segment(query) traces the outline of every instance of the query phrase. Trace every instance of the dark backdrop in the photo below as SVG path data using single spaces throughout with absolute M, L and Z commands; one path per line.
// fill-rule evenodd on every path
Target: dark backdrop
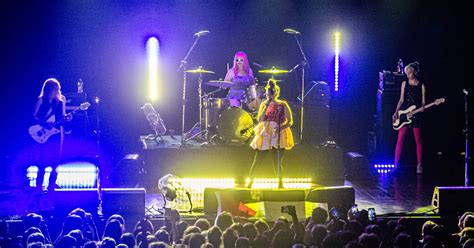
M 331 114 L 330 133 L 345 150 L 367 152 L 367 133 L 371 127 L 375 108 L 378 72 L 382 70 L 395 70 L 399 57 L 405 62 L 420 61 L 423 80 L 427 85 L 429 101 L 442 97 L 448 99 L 445 104 L 427 114 L 430 124 L 426 130 L 426 147 L 428 154 L 439 151 L 457 153 L 464 150 L 462 131 L 464 122 L 462 88 L 473 89 L 466 72 L 467 40 L 471 18 L 466 15 L 466 7 L 455 3 L 440 3 L 429 1 L 197 1 L 3 1 L 0 5 L 2 106 L 7 110 L 2 126 L 1 152 L 7 167 L 27 149 L 27 130 L 36 98 L 45 79 L 54 76 L 62 83 L 64 93 L 75 92 L 77 80 L 82 77 L 88 97 L 100 96 L 101 149 L 109 164 L 115 164 L 124 154 L 140 151 L 139 136 L 152 133 L 139 107 L 147 101 L 146 55 L 145 44 L 147 36 L 156 35 L 160 41 L 161 82 L 155 107 L 161 114 L 169 129 L 181 130 L 181 109 L 182 75 L 176 70 L 193 41 L 193 34 L 200 30 L 210 30 L 210 34 L 201 38 L 188 60 L 190 70 L 199 66 L 217 73 L 213 75 L 205 75 L 204 81 L 225 77 L 226 63 L 232 63 L 233 55 L 238 50 L 247 51 L 251 62 L 288 69 L 302 60 L 294 38 L 283 32 L 283 28 L 294 28 L 302 33 L 303 47 L 310 64 L 307 81 L 323 80 L 333 87 L 334 78 L 333 30 L 341 30 L 341 54 L 340 91 L 332 96 L 334 105 Z M 189 75 L 186 130 L 198 120 L 197 93 L 197 76 Z M 295 102 L 300 90 L 300 72 L 283 77 L 282 98 Z M 96 106 L 91 106 L 91 129 L 94 129 Z M 93 155 L 94 140 L 88 146 Z M 266 79 L 267 75 L 257 74 L 260 80 Z M 204 91 L 215 89 L 206 85 Z

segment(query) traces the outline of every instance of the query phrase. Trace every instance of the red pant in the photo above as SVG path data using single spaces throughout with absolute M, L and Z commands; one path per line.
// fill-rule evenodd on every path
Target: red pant
M 422 165 L 423 144 L 421 136 L 421 130 L 419 127 L 411 128 L 405 126 L 398 130 L 398 136 L 395 153 L 395 166 L 398 166 L 401 155 L 403 148 L 404 143 L 407 132 L 410 129 L 412 129 L 416 144 L 416 148 L 417 160 L 418 165 Z

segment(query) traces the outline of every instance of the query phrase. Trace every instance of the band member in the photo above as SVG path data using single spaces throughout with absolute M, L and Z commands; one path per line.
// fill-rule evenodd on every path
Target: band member
M 278 164 L 282 165 L 282 161 L 284 150 L 289 150 L 294 146 L 294 142 L 292 132 L 290 128 L 293 123 L 292 113 L 286 101 L 279 100 L 280 92 L 280 87 L 271 78 L 265 88 L 266 90 L 266 100 L 261 103 L 259 109 L 257 116 L 258 123 L 254 130 L 255 135 L 250 144 L 250 145 L 255 151 L 253 163 L 252 163 L 249 174 L 250 182 L 246 187 L 251 188 L 253 181 L 253 172 L 256 166 L 261 163 L 268 153 L 272 153 L 273 167 L 276 174 Z M 282 187 L 281 180 L 279 180 L 279 187 Z
M 255 83 L 255 80 L 253 72 L 249 65 L 248 57 L 245 52 L 239 51 L 234 56 L 233 67 L 229 69 L 226 75 L 224 80 L 228 81 L 233 83 L 228 92 L 227 97 L 230 102 L 230 106 L 235 107 L 240 107 L 243 100 L 244 100 L 247 88 Z
M 392 117 L 393 119 L 397 119 L 399 110 L 408 108 L 409 106 L 414 105 L 418 107 L 422 106 L 422 111 L 424 110 L 426 93 L 425 86 L 419 79 L 420 73 L 419 62 L 414 62 L 407 65 L 404 70 L 408 80 L 402 82 L 400 97 L 395 112 Z M 417 166 L 417 174 L 421 174 L 423 170 L 422 164 L 423 146 L 421 130 L 421 115 L 417 114 L 412 117 L 412 123 L 403 127 L 398 130 L 398 137 L 395 152 L 395 159 L 394 164 L 396 169 L 398 167 L 406 135 L 410 129 L 413 133 L 416 144 Z
M 65 98 L 61 93 L 61 87 L 59 81 L 54 78 L 49 78 L 44 82 L 39 96 L 34 109 L 33 118 L 35 122 L 46 129 L 50 130 L 53 128 L 60 130 L 60 132 L 48 138 L 45 143 L 37 143 L 35 149 L 35 160 L 38 167 L 38 173 L 36 181 L 36 186 L 38 190 L 42 190 L 44 176 L 46 167 L 51 167 L 52 169 L 49 179 L 48 188 L 52 188 L 55 186 L 56 176 L 55 169 L 59 163 L 62 151 L 64 137 L 63 126 L 57 126 L 55 122 L 57 122 L 64 118 L 68 119 L 65 114 Z

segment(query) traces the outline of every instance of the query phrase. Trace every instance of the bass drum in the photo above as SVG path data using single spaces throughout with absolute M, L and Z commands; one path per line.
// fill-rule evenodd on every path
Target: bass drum
M 217 131 L 219 138 L 223 141 L 228 144 L 235 145 L 241 145 L 248 141 L 252 137 L 253 133 L 254 124 L 254 120 L 250 114 L 246 111 L 240 108 L 231 107 L 224 110 L 220 115 L 217 124 Z

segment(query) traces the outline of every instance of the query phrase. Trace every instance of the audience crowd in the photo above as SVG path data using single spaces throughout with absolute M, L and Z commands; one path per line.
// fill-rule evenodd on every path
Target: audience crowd
M 474 247 L 474 212 L 467 212 L 459 217 L 457 230 L 449 230 L 446 226 L 431 220 L 426 221 L 421 225 L 414 225 L 414 219 L 409 218 L 369 220 L 366 209 L 355 213 L 351 211 L 346 214 L 334 215 L 322 208 L 315 208 L 309 218 L 299 220 L 293 208 L 289 208 L 289 218 L 282 217 L 270 222 L 260 219 L 256 220 L 233 216 L 228 212 L 222 212 L 213 220 L 199 218 L 193 223 L 183 220 L 177 211 L 169 210 L 165 211 L 165 220 L 163 226 L 156 226 L 148 219 L 142 219 L 134 223 L 128 223 L 122 215 L 112 215 L 102 224 L 103 228 L 98 229 L 93 216 L 82 209 L 78 208 L 69 213 L 64 220 L 57 237 L 51 237 L 47 223 L 40 214 L 30 213 L 22 218 L 24 232 L 17 236 L 8 235 L 4 225 L 0 231 L 0 247 L 29 247 L 33 248 L 50 247 L 64 248 L 69 247 L 93 248 L 98 247 L 111 248 L 115 247 L 119 248 L 146 247 L 152 248 L 167 247 L 215 248 L 219 247 L 228 248 L 267 247 L 282 248 L 286 247 L 335 248 L 424 247 L 438 247 L 455 248 Z

